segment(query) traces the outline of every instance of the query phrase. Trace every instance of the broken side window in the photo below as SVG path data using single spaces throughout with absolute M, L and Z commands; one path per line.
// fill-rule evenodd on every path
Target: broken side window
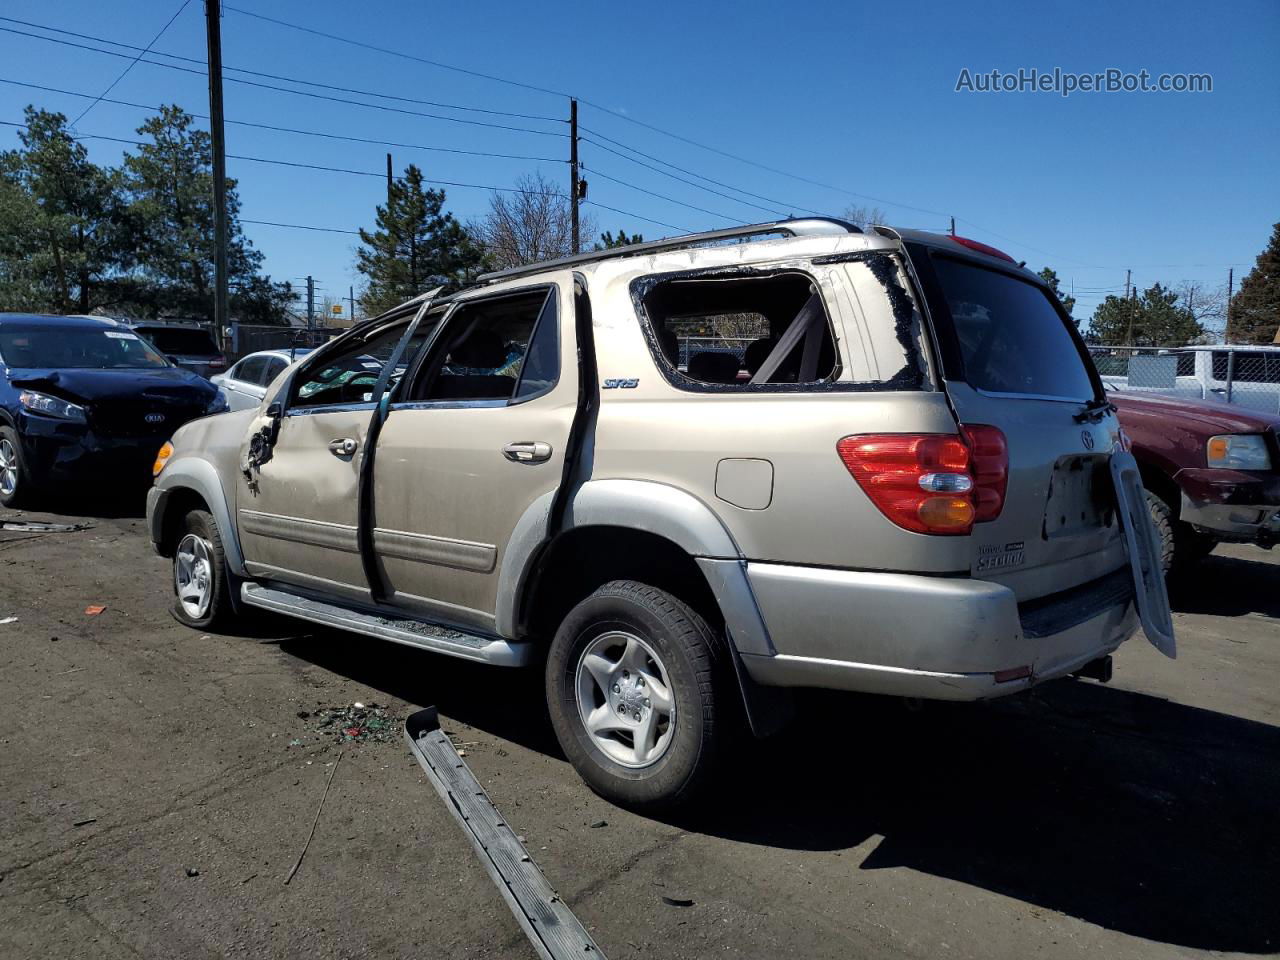
M 733 389 L 799 388 L 804 385 L 828 383 L 838 379 L 840 366 L 830 319 L 814 278 L 795 270 L 769 273 L 739 274 L 710 273 L 651 278 L 638 281 L 634 293 L 651 333 L 655 357 L 673 383 L 689 390 L 710 386 Z

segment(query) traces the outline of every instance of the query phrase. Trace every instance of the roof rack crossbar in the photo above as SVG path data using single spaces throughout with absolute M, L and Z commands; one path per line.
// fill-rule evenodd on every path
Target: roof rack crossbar
M 681 249 L 722 240 L 740 239 L 769 234 L 781 234 L 794 237 L 809 236 L 838 235 L 863 232 L 856 225 L 834 218 L 817 217 L 813 218 L 790 219 L 703 232 L 586 253 L 520 266 L 484 274 L 477 278 L 479 283 L 490 283 L 539 272 L 618 258 L 645 255 L 658 252 Z

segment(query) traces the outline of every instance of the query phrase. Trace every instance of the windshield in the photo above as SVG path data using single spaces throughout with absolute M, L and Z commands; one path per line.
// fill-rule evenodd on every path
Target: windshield
M 153 368 L 170 366 L 168 361 L 137 335 L 125 330 L 59 326 L 15 326 L 7 324 L 0 328 L 0 357 L 12 368 L 79 368 L 102 369 Z
M 209 334 L 202 330 L 186 328 L 138 327 L 137 332 L 148 339 L 162 352 L 173 355 L 210 357 L 219 355 L 219 351 Z
M 1043 289 L 1007 274 L 940 255 L 933 260 L 959 343 L 967 382 L 975 388 L 993 393 L 1044 397 L 1085 402 L 1096 396 L 1086 366 L 1064 320 Z

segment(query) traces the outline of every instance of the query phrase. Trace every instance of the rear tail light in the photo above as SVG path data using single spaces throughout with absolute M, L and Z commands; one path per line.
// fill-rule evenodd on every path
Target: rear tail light
M 972 466 L 974 485 L 975 522 L 995 520 L 1002 512 L 1007 488 L 1009 459 L 1006 438 L 1001 430 L 994 426 L 976 425 L 962 425 L 961 430 L 972 452 Z
M 836 446 L 841 460 L 868 497 L 894 523 L 913 532 L 943 535 L 968 535 L 974 523 L 997 518 L 1003 506 L 1008 470 L 1007 449 L 1003 433 L 993 426 L 977 425 L 963 427 L 963 438 L 950 434 L 875 434 L 846 436 Z

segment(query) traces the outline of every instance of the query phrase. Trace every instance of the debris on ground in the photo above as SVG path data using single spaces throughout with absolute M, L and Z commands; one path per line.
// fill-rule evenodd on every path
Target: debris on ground
M 108 608 L 104 605 L 90 605 L 86 607 L 84 612 L 86 616 L 97 616 L 104 612 Z
M 312 711 L 301 710 L 297 712 L 297 717 L 316 729 L 320 739 L 331 739 L 340 743 L 399 742 L 400 738 L 399 730 L 402 720 L 392 715 L 384 708 L 375 703 L 362 704 L 358 702 L 346 706 L 320 707 Z M 295 738 L 288 746 L 305 746 L 305 741 L 301 738 Z
M 607 827 L 609 823 L 605 820 L 601 819 L 593 822 L 589 825 L 592 829 Z
M 95 816 L 91 818 L 83 819 L 73 823 L 73 827 L 80 827 L 92 824 L 98 820 Z
M 19 618 L 15 616 L 11 616 L 1 619 L 0 620 L 0 625 L 5 625 L 17 622 Z
M 284 884 L 288 885 L 296 874 L 299 869 L 312 841 L 335 774 L 345 753 L 340 751 L 337 758 L 330 770 L 311 828 L 297 860 L 284 879 Z
M 694 900 L 682 897 L 673 897 L 664 895 L 661 899 L 667 905 L 678 907 L 690 907 L 694 905 Z
M 199 870 L 192 867 L 188 867 L 185 872 L 187 877 L 192 878 L 199 876 Z
M 83 530 L 90 529 L 93 525 L 84 523 L 66 524 L 26 521 L 0 520 L 0 530 L 23 532 L 51 533 L 58 532 L 77 532 Z

